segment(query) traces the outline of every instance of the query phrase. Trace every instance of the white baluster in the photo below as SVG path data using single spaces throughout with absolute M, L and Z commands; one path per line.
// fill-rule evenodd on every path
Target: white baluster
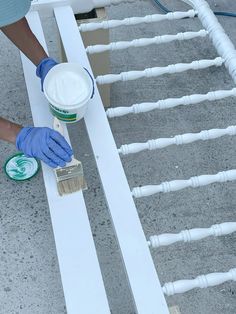
M 110 74 L 99 76 L 95 79 L 98 84 L 109 84 L 120 81 L 125 81 L 134 80 L 142 78 L 147 77 L 147 78 L 160 76 L 164 74 L 171 74 L 184 72 L 190 70 L 198 70 L 207 68 L 213 66 L 220 66 L 225 62 L 220 56 L 212 60 L 200 60 L 194 61 L 190 63 L 182 63 L 169 65 L 165 67 L 160 67 L 148 68 L 142 71 L 133 71 L 123 72 L 119 74 Z
M 113 42 L 107 45 L 99 45 L 87 46 L 86 51 L 90 54 L 100 53 L 106 51 L 112 51 L 126 49 L 132 47 L 142 47 L 154 44 L 159 45 L 157 44 L 162 44 L 167 43 L 178 40 L 179 41 L 188 40 L 199 37 L 206 37 L 208 33 L 208 32 L 204 30 L 201 30 L 197 32 L 189 32 L 179 33 L 175 35 L 169 35 L 157 36 L 153 38 L 145 38 L 135 39 L 131 41 L 127 41 Z
M 139 143 L 125 144 L 121 146 L 118 152 L 124 155 L 135 153 L 146 150 L 150 150 L 161 149 L 168 146 L 173 145 L 182 145 L 187 144 L 201 140 L 205 141 L 215 139 L 227 135 L 231 136 L 236 135 L 236 126 L 230 126 L 224 129 L 215 129 L 205 130 L 198 133 L 188 133 L 180 135 L 177 135 L 171 138 L 162 138 L 153 140 L 150 140 L 145 143 Z
M 173 20 L 182 19 L 188 17 L 193 18 L 196 14 L 195 10 L 190 10 L 186 12 L 173 12 L 165 14 L 159 14 L 149 15 L 142 17 L 134 17 L 126 18 L 122 20 L 110 20 L 97 23 L 88 23 L 82 24 L 79 26 L 79 30 L 83 32 L 86 31 L 93 31 L 99 29 L 108 29 L 117 27 L 122 26 L 128 26 L 135 25 L 143 23 L 150 23 L 159 22 L 165 20 Z
M 180 280 L 173 282 L 165 283 L 163 287 L 162 287 L 164 294 L 168 295 L 168 296 L 180 293 L 184 293 L 195 288 L 206 288 L 222 284 L 223 283 L 229 281 L 236 281 L 236 268 L 232 268 L 229 272 L 223 273 L 212 273 L 205 275 L 201 275 L 191 280 Z
M 161 100 L 157 102 L 153 103 L 143 103 L 135 104 L 129 107 L 121 107 L 111 108 L 106 111 L 108 117 L 110 118 L 117 117 L 132 113 L 133 114 L 137 114 L 151 111 L 157 109 L 167 109 L 179 106 L 180 105 L 186 105 L 184 106 L 200 103 L 206 101 L 213 101 L 223 99 L 229 97 L 236 97 L 236 87 L 231 90 L 222 90 L 210 92 L 206 94 L 196 94 L 184 96 L 180 98 L 172 98 Z
M 159 235 L 156 235 L 150 236 L 148 243 L 152 248 L 157 248 L 161 246 L 167 246 L 173 244 L 177 242 L 188 242 L 197 241 L 206 238 L 210 236 L 214 236 L 216 237 L 230 234 L 234 232 L 236 232 L 236 222 L 227 222 L 213 225 L 209 228 L 197 228 L 186 230 L 182 230 L 180 233 L 176 234 L 167 233 Z
M 177 180 L 166 182 L 164 182 L 158 185 L 149 185 L 140 187 L 136 187 L 132 189 L 132 194 L 135 198 L 139 198 L 152 195 L 158 193 L 165 193 L 169 192 L 176 191 L 190 187 L 194 188 L 208 185 L 217 182 L 222 183 L 236 180 L 236 169 L 232 169 L 234 170 L 231 170 L 220 172 L 214 175 L 204 175 L 192 177 L 190 179 L 186 180 Z

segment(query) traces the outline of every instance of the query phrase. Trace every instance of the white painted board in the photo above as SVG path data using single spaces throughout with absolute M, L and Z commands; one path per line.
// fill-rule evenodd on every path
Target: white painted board
M 117 237 L 133 296 L 136 308 L 138 314 L 165 314 L 169 313 L 164 296 L 153 262 L 148 246 L 129 187 L 118 153 L 102 102 L 96 86 L 95 96 L 90 102 L 87 114 L 85 116 L 85 122 L 93 150 L 108 205 Z M 80 34 L 72 10 L 68 5 L 64 7 L 55 8 L 54 12 L 68 61 L 73 62 L 77 62 L 92 72 Z
M 66 196 L 60 197 L 58 193 L 54 175 L 52 170 L 43 163 L 42 167 L 44 179 L 48 200 L 59 263 L 67 310 L 67 314 L 76 314 L 80 313 L 87 314 L 106 314 L 110 313 L 103 282 L 97 257 L 83 196 L 81 192 L 74 193 Z M 35 126 L 43 126 L 52 127 L 52 117 L 49 111 L 48 103 L 40 89 L 40 81 L 35 74 L 35 67 L 25 56 L 21 54 L 22 61 L 28 94 Z M 28 13 L 27 18 L 31 28 L 46 50 L 46 45 L 40 20 L 37 11 Z M 69 142 L 68 134 L 66 130 L 66 137 Z

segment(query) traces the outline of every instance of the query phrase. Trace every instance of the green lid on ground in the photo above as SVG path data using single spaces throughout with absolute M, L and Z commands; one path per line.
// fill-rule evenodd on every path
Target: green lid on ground
M 40 167 L 39 163 L 35 158 L 27 157 L 22 153 L 17 153 L 9 158 L 5 163 L 4 168 L 6 175 L 11 179 L 17 181 L 22 181 L 27 180 L 35 176 L 37 173 Z

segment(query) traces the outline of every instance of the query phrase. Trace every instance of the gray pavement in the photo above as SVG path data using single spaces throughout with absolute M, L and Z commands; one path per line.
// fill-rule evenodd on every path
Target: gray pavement
M 2 171 L 0 178 L 1 199 L 0 206 L 0 314 L 57 314 L 66 313 L 62 288 L 48 206 L 41 174 L 29 182 L 18 184 L 8 180 Z M 226 183 L 154 196 L 136 201 L 139 214 L 146 235 L 165 232 L 177 232 L 185 228 L 204 227 L 225 221 L 235 221 L 236 196 L 235 191 L 236 183 Z M 95 242 L 112 313 L 117 314 L 131 314 L 135 313 L 117 245 L 86 132 L 83 123 L 69 127 L 73 146 L 77 155 L 83 161 L 89 188 L 84 194 L 88 210 Z M 122 158 L 130 187 L 146 184 L 159 183 L 166 180 L 188 178 L 192 176 L 236 168 L 235 153 L 236 138 L 226 137 L 208 142 L 200 142 L 178 147 L 171 147 L 158 151 L 142 153 Z M 202 104 L 118 118 L 111 120 L 111 126 L 117 145 L 154 138 L 171 136 L 188 132 L 198 132 L 204 129 L 234 125 L 236 118 L 234 107 L 234 98 L 221 101 L 207 102 Z M 236 265 L 235 233 L 229 236 L 204 240 L 191 244 L 179 244 L 154 251 L 153 256 L 161 283 L 186 278 L 193 278 L 200 274 L 218 271 L 227 271 Z M 176 97 L 197 92 L 203 93 L 217 89 L 230 89 L 234 85 L 225 68 L 212 68 L 205 70 L 123 83 L 115 83 L 112 87 L 111 106 L 121 106 L 143 101 L 154 101 L 168 97 Z M 188 62 L 202 58 L 214 58 L 217 54 L 208 39 L 196 39 L 191 41 L 134 49 L 111 53 L 112 73 L 180 62 Z M 1 115 L 25 125 L 31 124 L 32 120 L 18 51 L 1 33 L 0 65 Z M 182 314 L 236 314 L 235 283 L 229 282 L 222 285 L 203 290 L 194 290 L 184 294 L 167 298 L 168 305 L 179 305 Z M 202 27 L 196 19 L 115 29 L 111 31 L 111 40 L 124 40 L 190 30 L 198 30 Z M 115 18 L 155 13 L 159 10 L 148 1 L 139 1 L 135 4 L 125 4 L 107 9 L 109 16 Z M 44 25 L 52 57 L 58 55 L 56 29 L 53 21 L 46 19 Z M 234 43 L 236 44 L 236 18 L 219 18 Z M 232 11 L 236 12 L 236 4 L 234 0 L 208 1 L 217 10 Z M 1 142 L 0 147 L 1 156 L 0 168 L 8 156 L 15 152 L 15 148 L 11 145 Z M 185 9 L 188 7 L 176 0 L 163 2 L 173 9 Z

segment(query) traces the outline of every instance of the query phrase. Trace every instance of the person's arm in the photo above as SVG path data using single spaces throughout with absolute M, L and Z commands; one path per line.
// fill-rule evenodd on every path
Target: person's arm
M 41 62 L 41 60 L 48 57 L 46 53 L 41 45 L 31 30 L 26 19 L 27 18 L 22 18 L 22 19 L 10 25 L 2 27 L 1 29 L 4 34 L 33 62 L 36 66 Z
M 52 129 L 44 127 L 22 127 L 19 125 L 6 120 L 0 117 L 0 140 L 4 140 L 9 142 L 15 144 L 17 149 L 21 151 L 29 157 L 34 157 L 43 161 L 51 167 L 58 167 L 56 166 L 64 167 L 66 163 L 71 161 L 71 157 L 73 153 L 71 148 L 65 139 L 57 132 Z M 41 80 L 41 86 L 43 90 L 43 81 L 50 69 L 58 63 L 51 58 L 49 58 L 41 45 L 31 30 L 25 17 L 22 19 L 15 23 L 1 28 L 4 34 L 37 66 L 36 74 Z
M 22 128 L 23 127 L 19 125 L 5 119 L 0 117 L 0 140 L 2 140 L 15 144 L 17 135 L 20 131 Z
M 20 20 L 12 24 L 5 26 L 1 28 L 2 32 L 12 41 L 14 45 L 18 47 L 32 62 L 37 68 L 36 70 L 36 74 L 41 80 L 41 89 L 43 92 L 43 83 L 46 76 L 50 69 L 58 63 L 53 59 L 49 57 L 31 30 L 25 17 Z
M 39 159 L 43 161 L 51 167 L 58 167 L 56 166 L 64 167 L 67 162 L 71 161 L 71 157 L 73 153 L 71 148 L 64 138 L 56 131 L 49 128 L 43 127 L 23 127 L 18 124 L 12 122 L 0 117 L 0 140 L 6 141 L 16 145 L 17 149 L 21 151 L 29 157 L 34 157 Z

